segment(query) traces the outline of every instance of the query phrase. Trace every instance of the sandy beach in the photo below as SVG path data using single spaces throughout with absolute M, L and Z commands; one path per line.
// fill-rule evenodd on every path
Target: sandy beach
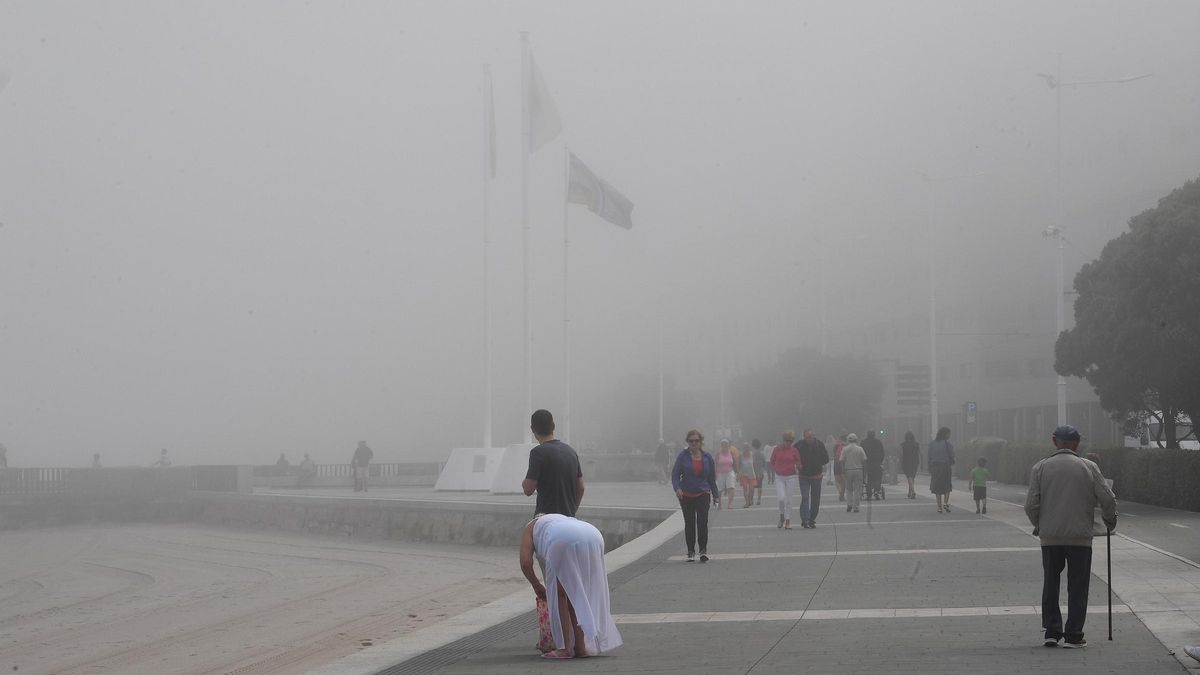
M 311 668 L 435 623 L 523 588 L 514 549 L 353 540 L 183 525 L 133 525 L 0 532 L 0 671 L 26 673 L 291 673 Z

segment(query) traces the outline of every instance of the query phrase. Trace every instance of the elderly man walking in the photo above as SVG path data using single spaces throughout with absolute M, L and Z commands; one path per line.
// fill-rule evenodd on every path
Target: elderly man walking
M 847 503 L 847 511 L 859 512 L 860 499 L 862 495 L 864 482 L 864 472 L 866 461 L 866 453 L 858 443 L 858 438 L 856 434 L 852 433 L 846 437 L 847 444 L 842 452 L 843 472 L 845 479 Z
M 1099 504 L 1108 534 L 1116 527 L 1116 503 L 1114 495 L 1094 462 L 1077 456 L 1080 433 L 1073 426 L 1065 425 L 1057 428 L 1051 437 L 1057 452 L 1035 464 L 1031 471 L 1025 510 L 1034 528 L 1033 534 L 1040 537 L 1043 570 L 1042 619 L 1045 647 L 1052 647 L 1081 648 L 1087 645 L 1083 630 L 1086 617 L 1091 569 L 1094 507 Z M 1059 604 L 1060 578 L 1064 565 L 1067 571 L 1068 615 L 1064 629 Z

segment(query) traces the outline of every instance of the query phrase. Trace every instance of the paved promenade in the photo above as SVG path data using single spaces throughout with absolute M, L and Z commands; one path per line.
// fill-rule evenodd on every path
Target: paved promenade
M 939 515 L 928 494 L 862 505 L 860 513 L 848 513 L 828 486 L 817 530 L 778 530 L 773 495 L 764 497 L 762 506 L 713 512 L 708 563 L 685 563 L 680 519 L 677 515 L 645 539 L 661 543 L 621 565 L 610 561 L 612 604 L 626 644 L 609 655 L 554 664 L 541 661 L 533 649 L 532 594 L 517 595 L 492 623 L 476 625 L 477 633 L 417 656 L 419 649 L 398 650 L 409 658 L 389 668 L 361 669 L 368 661 L 345 661 L 346 672 L 523 674 L 532 669 L 559 669 L 583 672 L 742 673 L 810 672 L 815 673 L 897 672 L 946 673 L 1188 673 L 1167 646 L 1200 640 L 1200 571 L 1194 562 L 1123 537 L 1113 538 L 1115 587 L 1121 595 L 1113 600 L 1113 642 L 1108 642 L 1104 541 L 1096 540 L 1086 650 L 1042 648 L 1039 609 L 1041 571 L 1038 544 L 1015 501 L 993 499 L 987 515 L 976 515 L 967 495 L 958 491 L 952 512 Z M 643 485 L 589 486 L 586 501 L 593 504 L 670 505 L 668 487 Z M 1195 514 L 1169 513 L 1170 519 L 1184 519 L 1200 526 Z M 1023 489 L 997 487 L 997 492 L 1013 499 Z

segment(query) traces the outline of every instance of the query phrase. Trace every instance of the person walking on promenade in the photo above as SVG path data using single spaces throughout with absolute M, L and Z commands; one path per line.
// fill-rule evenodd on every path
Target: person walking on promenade
M 299 487 L 310 487 L 315 479 L 317 472 L 317 468 L 315 463 L 310 456 L 309 453 L 305 453 L 299 467 L 297 485 Z
M 687 563 L 695 560 L 696 544 L 699 544 L 700 562 L 707 562 L 708 520 L 710 502 L 721 502 L 715 475 L 715 461 L 709 453 L 703 451 L 703 436 L 698 430 L 691 430 L 686 435 L 687 447 L 678 454 L 671 472 L 672 484 L 681 507 L 685 523 L 684 533 L 687 550 Z
M 537 493 L 535 513 L 540 514 L 556 513 L 574 517 L 584 496 L 585 488 L 578 456 L 573 448 L 554 436 L 555 424 L 553 416 L 548 410 L 540 409 L 532 413 L 530 429 L 539 444 L 530 450 L 526 476 L 521 485 L 526 497 Z
M 670 479 L 671 461 L 672 460 L 669 446 L 664 439 L 660 439 L 656 450 L 655 457 L 656 467 L 661 472 L 658 478 L 659 484 L 664 484 Z
M 946 513 L 950 512 L 949 495 L 952 489 L 951 468 L 955 461 L 953 446 L 949 441 L 951 430 L 947 427 L 940 427 L 937 432 L 935 439 L 929 444 L 926 455 L 930 477 L 930 491 L 935 495 L 939 513 Z
M 560 514 L 538 514 L 525 527 L 522 533 L 519 555 L 521 571 L 531 585 L 538 599 L 546 601 L 551 618 L 551 632 L 556 649 L 541 655 L 547 659 L 567 659 L 594 655 L 613 650 L 622 644 L 622 639 L 610 612 L 610 596 L 604 559 L 604 542 L 602 534 L 591 524 Z M 535 573 L 533 563 L 535 556 L 542 565 L 546 581 L 544 586 Z
M 852 432 L 846 438 L 847 445 L 843 448 L 842 453 L 843 468 L 847 501 L 847 512 L 859 512 L 859 506 L 864 484 L 864 470 L 866 462 L 866 453 L 858 443 L 858 436 Z
M 776 475 L 775 487 L 780 511 L 779 520 L 777 527 L 790 530 L 790 519 L 792 507 L 792 496 L 796 490 L 798 471 L 801 461 L 800 453 L 793 445 L 796 435 L 791 431 L 786 431 L 782 437 L 782 442 L 773 449 L 769 462 Z
M 746 445 L 742 451 L 737 471 L 738 477 L 738 481 L 742 488 L 744 496 L 744 508 L 750 508 L 753 504 L 753 497 L 754 491 L 757 485 L 757 479 L 755 471 L 753 454 L 750 446 Z
M 757 484 L 755 489 L 757 497 L 756 504 L 761 505 L 762 489 L 769 469 L 763 449 L 761 441 L 755 437 L 751 443 L 752 460 Z
M 727 509 L 732 508 L 732 498 L 736 491 L 737 479 L 738 458 L 732 449 L 729 439 L 722 439 L 719 452 L 716 457 L 716 480 L 720 493 L 722 503 L 718 503 L 718 511 L 723 507 Z
M 102 468 L 102 466 L 99 453 L 94 453 L 92 463 L 90 468 L 97 469 Z
M 757 449 L 758 456 L 762 458 L 763 469 L 767 483 L 774 486 L 775 480 L 775 473 L 768 460 L 765 453 L 765 449 L 762 443 L 759 439 L 755 438 L 752 442 L 752 447 Z M 759 491 L 760 502 L 761 500 L 761 489 L 763 484 L 760 480 Z
M 907 479 L 908 487 L 908 499 L 915 499 L 916 497 L 914 482 L 920 463 L 921 456 L 919 443 L 916 441 L 913 433 L 910 431 L 905 433 L 905 438 L 901 445 L 901 467 Z
M 1031 469 L 1025 511 L 1040 541 L 1043 571 L 1042 606 L 1042 623 L 1045 647 L 1056 647 L 1061 639 L 1065 648 L 1080 648 L 1086 646 L 1083 629 L 1086 617 L 1091 570 L 1094 507 L 1099 504 L 1109 537 L 1116 526 L 1116 499 L 1095 462 L 1077 456 L 1080 433 L 1072 426 L 1064 425 L 1056 428 L 1051 438 L 1057 452 L 1035 464 Z M 1068 615 L 1064 630 L 1059 602 L 1060 578 L 1065 565 L 1067 572 Z
M 885 455 L 883 444 L 875 435 L 875 430 L 868 430 L 866 437 L 862 441 L 861 445 L 866 456 L 866 462 L 864 468 L 868 500 L 879 497 L 882 492 L 883 466 Z
M 356 449 L 352 457 L 352 469 L 354 480 L 354 492 L 368 492 L 369 463 L 373 458 L 373 452 L 367 445 L 365 441 L 358 441 Z
M 798 480 L 802 528 L 815 529 L 815 521 L 819 513 L 824 469 L 829 460 L 828 452 L 825 446 L 815 435 L 811 429 L 806 429 L 803 433 L 803 438 L 796 445 L 801 461 Z
M 990 476 L 988 470 L 986 469 L 987 461 L 986 457 L 979 457 L 977 461 L 977 466 L 971 470 L 969 477 L 969 481 L 972 487 L 973 495 L 976 505 L 976 514 L 987 514 L 987 504 L 986 506 L 987 492 L 986 483 Z
M 843 433 L 843 435 L 836 437 L 833 454 L 834 456 L 833 471 L 839 497 L 839 501 L 845 501 L 845 483 L 843 459 L 843 452 L 846 445 L 846 437 Z
M 163 468 L 169 468 L 172 464 L 170 457 L 169 457 L 167 449 L 162 448 L 159 457 L 150 467 Z

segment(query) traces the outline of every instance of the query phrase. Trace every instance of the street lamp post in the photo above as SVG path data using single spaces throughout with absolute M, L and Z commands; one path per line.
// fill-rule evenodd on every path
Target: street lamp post
M 928 187 L 927 224 L 929 279 L 929 331 L 930 361 L 929 372 L 930 376 L 929 395 L 930 419 L 931 425 L 930 434 L 932 439 L 939 427 L 937 387 L 938 374 L 937 367 L 937 330 L 936 307 L 936 241 L 934 224 L 935 220 L 935 183 L 958 179 L 980 177 L 986 174 L 982 172 L 931 178 L 927 173 L 917 171 Z
M 1035 75 L 1044 79 L 1048 87 L 1055 92 L 1056 114 L 1056 206 L 1055 223 L 1044 230 L 1044 236 L 1057 239 L 1057 270 L 1056 337 L 1062 333 L 1065 327 L 1064 306 L 1064 263 L 1063 258 L 1064 240 L 1062 233 L 1062 91 L 1063 87 L 1075 87 L 1104 84 L 1123 84 L 1150 77 L 1151 73 L 1112 79 L 1068 81 L 1062 81 L 1062 54 L 1058 53 L 1055 75 L 1039 73 Z M 1064 376 L 1058 375 L 1056 385 L 1058 426 L 1067 424 L 1067 384 Z

